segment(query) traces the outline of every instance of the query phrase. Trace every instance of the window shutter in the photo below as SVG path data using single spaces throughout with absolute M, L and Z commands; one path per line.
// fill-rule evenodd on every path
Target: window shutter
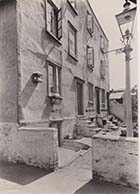
M 62 8 L 60 8 L 58 12 L 57 19 L 57 27 L 58 39 L 61 39 L 62 37 Z

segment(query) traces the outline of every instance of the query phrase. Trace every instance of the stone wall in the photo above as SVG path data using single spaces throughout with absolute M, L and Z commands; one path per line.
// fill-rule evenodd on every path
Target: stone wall
M 53 128 L 49 128 L 29 127 L 31 128 L 23 127 L 18 129 L 17 125 L 13 123 L 14 124 L 4 123 L 6 124 L 1 124 L 0 129 L 0 160 L 11 161 L 9 162 L 20 163 L 24 163 L 28 165 L 36 166 L 42 168 L 50 169 L 54 169 L 57 165 L 58 161 L 57 150 L 58 143 L 57 136 L 57 130 Z
M 113 182 L 117 184 L 120 184 L 130 186 L 136 188 L 138 188 L 138 182 L 139 184 L 138 175 L 138 138 L 129 138 L 113 136 L 103 135 L 95 135 L 92 140 L 92 165 L 93 179 L 105 180 L 106 181 Z

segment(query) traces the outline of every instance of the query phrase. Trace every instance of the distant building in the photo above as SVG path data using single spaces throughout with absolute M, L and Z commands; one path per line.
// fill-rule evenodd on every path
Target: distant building
M 109 89 L 109 66 L 108 56 L 105 52 L 108 50 L 109 42 L 96 16 L 87 0 L 74 1 L 70 0 L 59 1 L 57 0 L 35 0 L 31 1 L 27 0 L 0 0 L 0 7 L 0 70 L 1 74 L 0 79 L 0 101 L 1 107 L 0 118 L 0 122 L 11 123 L 18 127 L 26 126 L 30 128 L 30 126 L 46 127 L 54 127 L 58 128 L 58 136 L 59 144 L 61 144 L 62 139 L 65 135 L 72 134 L 74 123 L 79 119 L 83 119 L 93 117 L 97 114 L 103 115 L 107 114 Z
M 110 113 L 114 115 L 123 121 L 125 121 L 125 106 L 128 106 L 125 103 L 125 91 L 124 89 L 121 89 L 117 90 L 112 90 L 110 93 Z M 133 122 L 137 122 L 138 116 L 138 90 L 137 86 L 134 86 L 131 90 L 132 107 L 132 112 Z

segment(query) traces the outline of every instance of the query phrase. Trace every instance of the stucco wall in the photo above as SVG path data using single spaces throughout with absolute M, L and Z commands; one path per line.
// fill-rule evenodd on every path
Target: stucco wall
M 124 105 L 122 104 L 120 104 L 115 101 L 116 102 L 111 101 L 110 104 L 110 113 L 114 115 L 123 121 L 124 121 L 125 117 L 124 119 Z
M 58 161 L 57 150 L 58 143 L 57 136 L 57 130 L 53 128 L 39 128 L 32 127 L 29 128 L 23 127 L 19 129 L 17 125 L 13 123 L 13 124 L 6 123 L 0 125 L 0 159 L 3 160 L 7 161 L 24 163 L 28 165 L 37 166 L 43 168 L 50 169 L 54 169 L 57 165 Z
M 106 64 L 107 72 L 105 80 L 101 80 L 100 73 L 100 61 L 104 56 L 100 50 L 100 34 L 104 35 L 96 19 L 95 20 L 95 31 L 92 37 L 87 30 L 86 25 L 87 10 L 92 12 L 86 1 L 77 1 L 77 7 L 78 15 L 75 14 L 66 0 L 61 2 L 62 8 L 62 37 L 59 44 L 49 33 L 46 32 L 46 5 L 44 0 L 17 0 L 17 24 L 18 42 L 17 40 L 18 48 L 18 62 L 20 74 L 19 79 L 19 83 L 20 87 L 18 105 L 19 103 L 19 115 L 20 121 L 23 121 L 27 123 L 34 122 L 46 121 L 46 125 L 47 127 L 52 120 L 55 122 L 60 121 L 64 121 L 62 124 L 62 136 L 72 133 L 73 127 L 74 126 L 77 114 L 77 99 L 76 92 L 75 75 L 84 81 L 84 116 L 92 116 L 96 114 L 95 106 L 89 106 L 88 99 L 88 82 L 91 82 L 95 86 L 109 90 L 108 71 L 108 60 L 106 55 Z M 48 88 L 48 81 L 47 68 L 48 62 L 46 61 L 50 61 L 58 66 L 62 67 L 61 74 L 61 82 L 62 98 L 61 102 L 54 105 L 51 104 L 48 95 L 47 86 Z M 77 30 L 77 60 L 75 60 L 68 55 L 68 20 Z M 86 44 L 94 47 L 95 55 L 95 67 L 93 71 L 90 71 L 87 67 Z M 42 74 L 43 83 L 36 84 L 32 83 L 32 74 L 39 70 Z M 94 92 L 94 101 L 96 104 L 96 96 Z
M 0 121 L 3 122 L 16 122 L 17 120 L 17 55 L 16 50 L 17 52 L 17 47 L 16 40 L 17 42 L 16 23 L 16 5 L 15 0 L 11 0 L 11 1 L 0 2 Z
M 112 182 L 119 184 L 130 186 L 136 188 L 138 188 L 138 182 L 139 184 L 138 175 L 138 138 L 128 138 L 116 136 L 99 135 L 95 135 L 92 140 L 92 166 L 93 178 Z

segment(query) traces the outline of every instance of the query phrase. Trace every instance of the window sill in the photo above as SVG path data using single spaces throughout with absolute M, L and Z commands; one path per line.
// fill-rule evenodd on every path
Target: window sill
M 62 44 L 57 37 L 56 37 L 50 32 L 46 30 L 47 34 L 53 38 L 57 43 L 61 45 Z
M 94 67 L 90 67 L 90 65 L 87 65 L 88 69 L 92 71 L 93 71 Z
M 94 101 L 88 100 L 88 103 L 92 105 L 94 105 Z
M 68 55 L 72 58 L 77 62 L 78 62 L 78 61 L 77 57 L 74 56 L 68 52 Z
M 56 96 L 52 94 L 52 95 L 47 96 L 51 99 L 54 99 L 52 98 L 57 99 L 63 100 L 61 99 L 63 99 L 62 96 L 58 95 Z
M 78 15 L 78 13 L 76 9 L 72 6 L 69 0 L 67 0 L 68 3 L 71 8 L 76 15 Z
M 101 111 L 107 111 L 107 109 L 103 108 L 102 107 Z
M 93 37 L 93 32 L 92 32 L 87 28 L 88 33 L 92 36 L 90 37 Z
M 101 52 L 104 54 L 105 52 L 104 48 L 100 47 Z

